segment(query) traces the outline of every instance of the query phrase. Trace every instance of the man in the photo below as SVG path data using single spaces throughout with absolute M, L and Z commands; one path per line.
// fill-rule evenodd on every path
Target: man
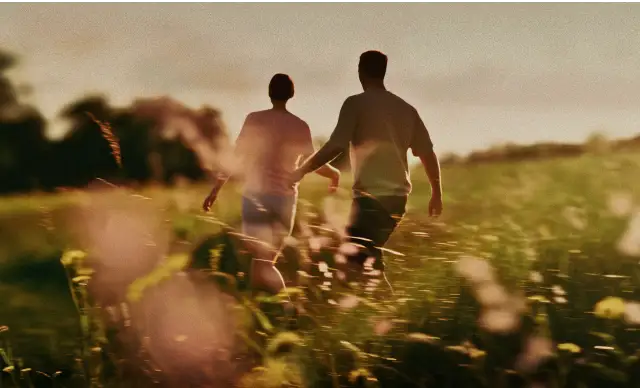
M 271 80 L 269 86 L 269 94 L 272 104 L 271 109 L 250 113 L 247 117 L 236 142 L 235 153 L 239 160 L 243 183 L 242 210 L 242 224 L 243 234 L 250 238 L 249 247 L 254 256 L 251 271 L 252 288 L 276 293 L 285 286 L 275 264 L 284 240 L 292 231 L 298 192 L 298 182 L 292 182 L 290 178 L 300 162 L 314 153 L 311 134 L 308 125 L 302 120 L 287 110 L 286 104 L 294 95 L 294 85 L 289 76 L 282 74 L 275 74 Z M 215 201 L 220 190 L 229 178 L 228 174 L 221 174 L 203 204 L 203 209 L 207 212 Z M 340 174 L 338 170 L 328 165 L 318 166 L 317 173 L 331 180 L 329 192 L 335 191 L 339 183 Z
M 341 109 L 337 125 L 328 142 L 299 168 L 293 175 L 294 181 L 326 164 L 350 148 L 354 178 L 351 220 L 346 232 L 351 242 L 365 247 L 357 253 L 348 257 L 348 271 L 361 273 L 368 256 L 375 259 L 373 266 L 378 269 L 383 269 L 381 246 L 383 247 L 405 212 L 408 195 L 412 192 L 406 151 L 411 148 L 414 155 L 420 158 L 431 184 L 432 195 L 428 208 L 430 216 L 438 216 L 442 210 L 442 191 L 440 181 L 440 168 L 429 133 L 415 108 L 385 88 L 384 79 L 387 66 L 387 57 L 378 51 L 367 51 L 360 56 L 358 72 L 364 92 L 347 98 Z

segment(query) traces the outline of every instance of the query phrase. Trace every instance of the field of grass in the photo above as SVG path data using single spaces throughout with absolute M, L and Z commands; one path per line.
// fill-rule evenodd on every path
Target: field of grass
M 414 173 L 414 188 L 407 215 L 388 245 L 387 272 L 396 294 L 373 299 L 364 291 L 327 290 L 312 281 L 299 287 L 295 301 L 305 312 L 291 315 L 278 298 L 253 299 L 245 292 L 232 292 L 234 303 L 250 313 L 249 323 L 235 324 L 244 330 L 235 355 L 237 375 L 246 375 L 241 384 L 251 387 L 319 387 L 360 386 L 407 387 L 512 387 L 521 386 L 568 387 L 640 387 L 640 261 L 640 155 L 618 154 L 526 163 L 449 167 L 443 170 L 445 214 L 435 221 L 426 215 L 430 191 L 423 172 Z M 83 249 L 74 238 L 74 208 L 88 200 L 82 192 L 54 195 L 30 195 L 0 200 L 0 328 L 0 349 L 12 349 L 13 355 L 5 357 L 1 382 L 23 386 L 127 386 L 111 353 L 118 353 L 112 339 L 117 333 L 98 340 L 85 320 L 96 320 L 89 305 L 82 305 L 87 281 L 70 282 L 68 276 L 78 276 L 76 263 L 64 267 L 59 259 L 66 250 Z M 161 203 L 170 219 L 172 238 L 169 247 L 181 252 L 205 249 L 206 241 L 225 241 L 226 231 L 198 210 L 207 187 L 190 186 L 176 189 L 146 188 L 141 193 Z M 333 199 L 340 206 L 326 215 L 323 203 L 325 182 L 313 177 L 303 184 L 301 195 L 307 209 L 323 218 L 345 218 L 339 208 L 349 206 L 346 197 Z M 180 366 L 172 378 L 163 380 L 164 386 L 231 386 L 219 374 L 196 377 L 188 366 Z M 237 189 L 227 186 L 211 215 L 232 227 L 238 225 L 240 203 Z M 324 261 L 332 268 L 333 247 L 311 255 L 315 264 Z M 233 282 L 218 274 L 215 283 L 228 290 Z M 100 362 L 86 360 L 97 358 L 86 347 L 98 348 Z M 60 370 L 59 378 L 45 378 L 35 370 L 53 375 Z M 217 252 L 218 260 L 236 256 Z M 316 264 L 310 274 L 323 277 Z M 169 262 L 166 267 L 182 269 L 183 265 Z M 71 292 L 81 303 L 79 314 Z M 220 363 L 213 370 L 229 368 L 228 364 Z M 218 337 L 234 337 L 232 333 L 218 333 Z M 160 287 L 161 279 L 147 287 Z

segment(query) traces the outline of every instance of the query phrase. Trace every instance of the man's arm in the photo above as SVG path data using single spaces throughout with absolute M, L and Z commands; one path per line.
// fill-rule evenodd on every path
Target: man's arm
M 315 173 L 323 177 L 330 179 L 331 183 L 329 189 L 330 192 L 335 192 L 339 184 L 340 178 L 340 171 L 329 164 L 326 164 L 315 170 Z M 315 151 L 314 149 L 313 142 L 310 129 L 306 125 L 306 130 L 302 142 L 302 150 L 303 160 L 306 160 L 313 155 Z
M 439 162 L 433 148 L 433 144 L 428 131 L 417 111 L 415 113 L 415 124 L 411 144 L 412 153 L 419 158 L 424 168 L 429 180 L 432 190 L 432 198 L 429 204 L 429 211 L 430 215 L 439 215 L 442 210 L 442 187 L 440 179 L 441 174 Z
M 315 171 L 315 173 L 323 177 L 328 178 L 333 180 L 337 175 L 339 178 L 340 172 L 340 171 L 334 167 L 329 164 L 325 164 Z
M 432 195 L 441 198 L 442 196 L 442 189 L 440 179 L 440 167 L 438 159 L 432 148 L 431 150 L 424 155 L 419 157 L 427 175 L 432 189 Z
M 353 97 L 349 97 L 344 102 L 340 112 L 338 122 L 332 134 L 327 142 L 298 169 L 298 179 L 306 174 L 317 170 L 331 161 L 347 150 L 357 123 L 357 117 L 354 105 Z

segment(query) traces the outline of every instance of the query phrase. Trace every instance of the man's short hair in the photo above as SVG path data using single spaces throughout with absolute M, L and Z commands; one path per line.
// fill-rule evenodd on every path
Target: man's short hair
M 269 97 L 273 100 L 282 101 L 286 101 L 294 96 L 294 86 L 293 82 L 289 76 L 285 74 L 278 73 L 273 76 L 269 84 Z
M 377 79 L 384 79 L 386 72 L 387 64 L 388 60 L 386 55 L 378 51 L 368 51 L 361 54 L 359 64 L 359 71 L 363 74 L 369 77 Z

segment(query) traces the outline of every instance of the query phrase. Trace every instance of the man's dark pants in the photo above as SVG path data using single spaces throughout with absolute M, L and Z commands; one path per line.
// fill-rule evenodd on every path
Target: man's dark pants
M 384 269 L 384 265 L 380 248 L 384 246 L 406 211 L 407 196 L 384 196 L 380 197 L 366 196 L 360 196 L 353 199 L 349 226 L 347 228 L 347 233 L 351 242 L 356 244 L 363 245 L 366 249 L 360 249 L 358 254 L 347 258 L 352 265 L 356 264 L 361 267 L 369 256 L 376 259 L 372 267 L 378 269 Z

